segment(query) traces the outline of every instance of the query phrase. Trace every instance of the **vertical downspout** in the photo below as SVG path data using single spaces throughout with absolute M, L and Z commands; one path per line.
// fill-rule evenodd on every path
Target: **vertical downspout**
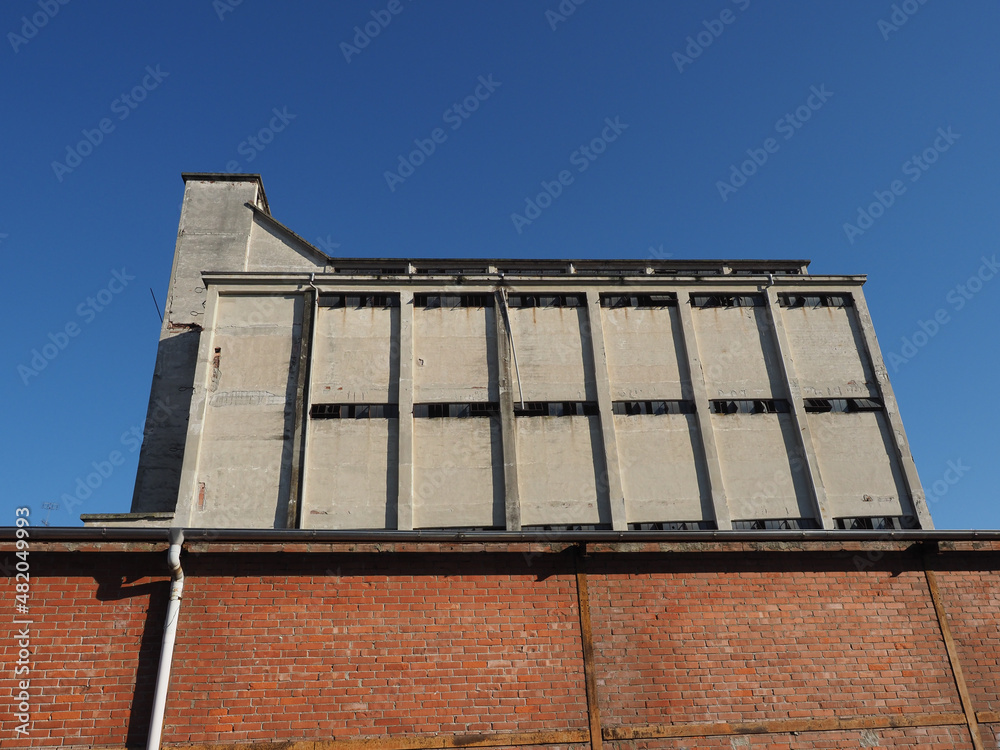
M 170 529 L 170 546 L 168 550 L 168 563 L 172 576 L 169 601 L 166 617 L 154 695 L 147 746 L 147 750 L 159 750 L 173 653 L 184 582 L 184 575 L 180 563 L 180 557 L 183 540 L 183 529 Z

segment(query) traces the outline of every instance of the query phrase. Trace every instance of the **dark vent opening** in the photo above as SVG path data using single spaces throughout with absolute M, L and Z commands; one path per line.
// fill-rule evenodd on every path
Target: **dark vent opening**
M 734 530 L 804 530 L 818 529 L 819 525 L 814 519 L 802 518 L 788 518 L 784 519 L 757 519 L 735 520 L 731 523 Z
M 533 417 L 556 416 L 594 416 L 599 414 L 598 404 L 594 402 L 526 402 L 522 405 L 518 403 L 514 405 L 514 416 Z
M 918 520 L 912 516 L 868 516 L 864 517 L 844 517 L 835 519 L 836 528 L 847 530 L 897 530 L 916 529 L 920 528 Z
M 507 303 L 510 308 L 556 307 L 581 307 L 585 306 L 584 296 L 579 294 L 527 294 L 517 293 L 508 295 Z
M 691 294 L 691 306 L 698 308 L 722 308 L 745 307 L 757 307 L 765 305 L 764 297 L 758 294 L 748 295 L 704 294 Z
M 310 416 L 315 419 L 365 419 L 398 418 L 398 404 L 354 404 L 318 403 L 311 406 Z
M 783 399 L 757 399 L 753 400 L 710 400 L 710 411 L 714 414 L 754 414 L 787 413 L 791 410 L 789 403 Z
M 357 309 L 368 308 L 391 308 L 399 306 L 399 296 L 394 294 L 366 293 L 320 293 L 318 300 L 318 306 L 332 308 L 353 308 Z
M 414 295 L 414 307 L 429 309 L 442 308 L 481 308 L 493 306 L 493 296 L 489 294 L 447 294 L 419 293 Z
M 846 398 L 848 399 L 805 399 L 804 404 L 806 413 L 841 413 L 874 412 L 880 411 L 884 408 L 882 402 L 876 399 Z
M 716 530 L 718 525 L 713 521 L 673 521 L 669 522 L 652 522 L 630 523 L 628 525 L 629 530 L 638 531 L 709 531 Z
M 499 415 L 499 404 L 495 402 L 480 402 L 476 403 L 437 403 L 413 404 L 413 417 L 418 418 L 457 418 L 490 417 Z
M 853 306 L 853 297 L 849 294 L 833 294 L 829 293 L 813 294 L 778 293 L 779 306 L 789 308 L 804 307 L 808 308 L 829 307 L 841 308 Z
M 685 414 L 692 414 L 696 412 L 694 402 L 685 400 L 665 400 L 663 401 L 617 401 L 612 403 L 612 410 L 614 414 L 627 416 L 644 415 Z

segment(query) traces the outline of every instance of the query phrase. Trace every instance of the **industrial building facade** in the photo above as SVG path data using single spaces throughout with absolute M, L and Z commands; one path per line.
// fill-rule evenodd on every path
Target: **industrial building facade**
M 272 218 L 259 176 L 189 174 L 131 515 L 85 515 L 86 523 L 221 528 L 553 530 L 868 529 L 933 528 L 863 296 L 861 276 L 811 276 L 804 261 L 570 261 L 330 259 Z
M 0 673 L 0 694 L 15 696 L 0 715 L 3 748 L 185 748 L 189 750 L 454 750 L 458 748 L 573 750 L 841 750 L 866 747 L 983 750 L 1000 744 L 1000 532 L 933 531 L 861 289 L 864 277 L 808 275 L 805 262 L 330 260 L 271 217 L 259 176 L 189 175 L 131 514 L 84 515 L 87 528 L 0 528 L 0 566 L 11 592 L 21 585 L 16 565 L 30 558 L 30 595 L 17 617 L 0 619 L 0 661 L 28 669 Z

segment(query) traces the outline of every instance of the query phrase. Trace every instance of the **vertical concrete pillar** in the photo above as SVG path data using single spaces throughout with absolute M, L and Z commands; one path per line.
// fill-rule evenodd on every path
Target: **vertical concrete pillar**
M 854 306 L 868 356 L 885 409 L 886 417 L 893 437 L 898 459 L 916 516 L 922 529 L 933 529 L 934 525 L 927 506 L 926 499 L 909 446 L 887 370 L 876 338 L 872 321 L 863 294 L 860 289 L 853 294 Z
M 690 374 L 696 414 L 706 465 L 717 526 L 720 530 L 732 529 L 732 520 L 724 485 L 720 460 L 709 408 L 709 397 L 691 312 L 690 293 L 678 293 L 678 316 L 680 320 L 682 337 Z
M 502 291 L 498 290 L 494 295 L 497 312 L 495 316 L 497 331 L 496 340 L 497 348 L 498 378 L 504 471 L 505 509 L 506 531 L 521 531 L 521 523 L 516 445 L 516 429 L 514 411 L 514 376 L 512 360 L 510 325 L 506 303 Z
M 315 328 L 315 316 L 317 309 L 318 291 L 310 286 L 303 294 L 300 334 L 297 350 L 296 378 L 292 459 L 287 506 L 286 528 L 298 528 L 304 496 L 306 464 L 306 447 L 310 415 L 310 386 L 313 332 Z
M 176 504 L 173 527 L 195 527 L 200 525 L 195 519 L 194 514 L 203 495 L 199 490 L 198 479 L 200 458 L 210 395 L 209 386 L 213 371 L 214 335 L 218 316 L 219 296 L 217 289 L 213 288 L 207 293 L 205 323 L 205 331 L 196 354 L 196 362 L 190 383 L 193 393 L 190 411 L 190 429 L 187 433 L 184 448 L 179 458 L 178 481 L 174 499 Z
M 603 327 L 603 321 L 598 292 L 588 292 L 587 296 L 588 326 L 592 347 L 594 372 L 603 442 L 606 477 L 613 530 L 620 531 L 627 531 L 627 517 L 621 475 L 621 471 L 612 406 L 612 400 Z
M 245 269 L 253 218 L 247 203 L 268 210 L 259 175 L 184 174 L 185 188 L 177 240 L 151 388 L 144 433 L 131 508 L 133 512 L 170 512 L 176 510 L 192 394 L 192 387 L 202 330 L 206 325 L 206 291 L 201 276 L 202 271 L 241 271 Z
M 413 295 L 411 291 L 404 290 L 400 292 L 399 324 L 399 337 L 398 424 L 399 433 L 398 446 L 398 479 L 397 518 L 396 529 L 401 530 L 410 530 L 414 529 L 413 495 L 414 432 L 413 425 L 413 383 L 414 359 L 413 318 L 414 314 Z
M 826 494 L 819 467 L 814 444 L 788 340 L 776 291 L 771 287 L 764 289 L 775 346 L 778 353 L 784 382 L 790 402 L 792 422 L 799 439 L 799 447 L 808 478 L 816 515 L 823 529 L 835 529 L 834 521 L 830 513 Z

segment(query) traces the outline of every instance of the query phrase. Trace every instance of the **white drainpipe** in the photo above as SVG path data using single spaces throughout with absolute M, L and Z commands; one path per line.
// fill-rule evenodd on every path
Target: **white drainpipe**
M 147 750 L 159 750 L 163 724 L 169 679 L 184 582 L 184 575 L 180 563 L 180 557 L 183 540 L 183 531 L 179 529 L 170 529 L 170 546 L 168 550 L 168 562 L 172 577 L 169 600 L 162 643 L 147 745 Z

